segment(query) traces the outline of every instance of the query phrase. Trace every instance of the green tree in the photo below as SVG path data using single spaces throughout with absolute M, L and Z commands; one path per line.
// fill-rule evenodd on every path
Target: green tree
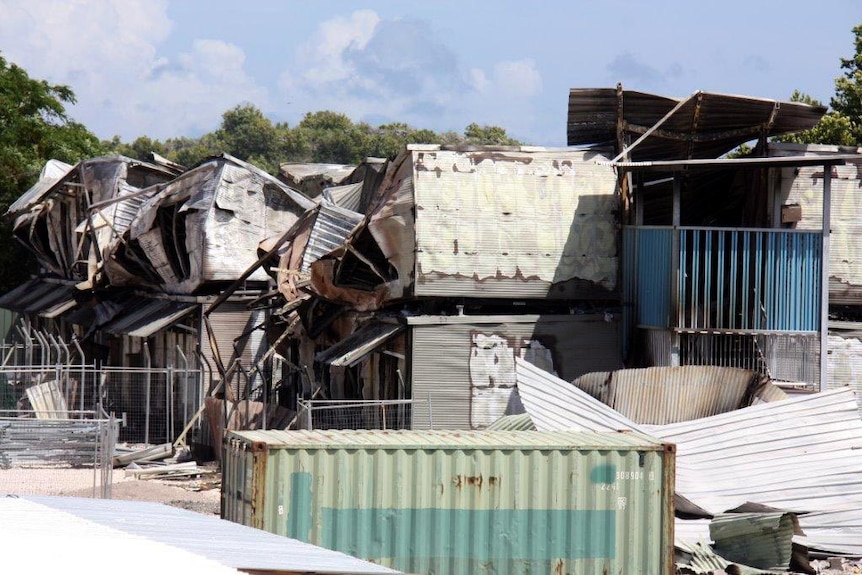
M 497 126 L 481 126 L 476 123 L 471 123 L 465 128 L 464 135 L 467 143 L 478 145 L 492 145 L 515 146 L 522 145 L 522 142 L 508 136 L 504 128 Z
M 319 111 L 306 114 L 296 127 L 300 137 L 309 142 L 309 156 L 299 159 L 306 161 L 347 164 L 353 164 L 358 163 L 364 159 L 369 129 L 367 125 L 355 125 L 350 118 L 344 114 L 331 111 Z
M 5 213 L 11 203 L 36 182 L 42 167 L 50 158 L 72 163 L 90 157 L 101 155 L 106 151 L 101 142 L 83 126 L 67 116 L 65 105 L 75 103 L 74 93 L 68 86 L 51 84 L 46 81 L 31 78 L 25 70 L 0 56 L 0 212 Z M 0 227 L 0 290 L 4 291 L 21 282 L 33 269 L 33 262 L 28 253 L 11 242 L 11 222 L 5 220 Z
M 840 59 L 843 75 L 835 79 L 835 93 L 830 102 L 830 109 L 816 126 L 810 130 L 776 139 L 780 141 L 803 143 L 815 143 L 854 146 L 862 146 L 862 24 L 853 27 L 855 53 L 853 57 Z M 796 90 L 791 97 L 791 101 L 817 105 L 823 104 L 808 95 Z

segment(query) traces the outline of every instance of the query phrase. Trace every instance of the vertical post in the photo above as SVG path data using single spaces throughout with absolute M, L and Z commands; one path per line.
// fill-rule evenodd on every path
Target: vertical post
M 146 340 L 143 343 L 143 352 L 145 363 L 145 411 L 144 434 L 144 443 L 149 444 L 150 405 L 151 387 L 151 366 L 149 349 Z
M 680 316 L 681 302 L 679 302 L 680 268 L 681 185 L 681 176 L 680 172 L 675 172 L 673 178 L 672 236 L 671 275 L 670 280 L 671 284 L 670 295 L 670 334 L 671 339 L 670 366 L 680 366 L 680 335 L 677 329 L 680 325 Z
M 166 419 L 165 417 L 166 442 L 173 442 L 174 437 L 173 436 L 173 408 L 174 372 L 172 362 L 169 362 L 166 369 L 165 394 L 165 399 Z
M 822 220 L 821 280 L 821 315 L 820 338 L 820 391 L 828 390 L 828 325 L 829 303 L 829 250 L 831 227 L 831 165 L 824 165 Z

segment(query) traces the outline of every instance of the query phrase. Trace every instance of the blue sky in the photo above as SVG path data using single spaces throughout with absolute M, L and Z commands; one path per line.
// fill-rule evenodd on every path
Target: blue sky
M 429 2 L 379 1 L 372 2 L 268 0 L 238 2 L 223 0 L 0 0 L 0 53 L 35 77 L 71 86 L 79 99 L 70 114 L 103 138 L 198 136 L 217 127 L 223 112 L 241 103 L 254 103 L 272 120 L 296 124 L 306 113 L 329 108 L 373 125 L 399 120 L 418 128 L 461 131 L 471 122 L 505 127 L 509 134 L 534 145 L 565 146 L 566 108 L 569 87 L 611 87 L 620 81 L 626 88 L 682 97 L 703 90 L 785 100 L 797 88 L 827 103 L 834 90 L 834 80 L 840 73 L 840 58 L 853 55 L 852 26 L 862 22 L 862 1 L 838 0 L 824 2 L 735 0 L 708 3 L 676 0 L 580 2 L 576 0 L 535 2 L 448 0 Z

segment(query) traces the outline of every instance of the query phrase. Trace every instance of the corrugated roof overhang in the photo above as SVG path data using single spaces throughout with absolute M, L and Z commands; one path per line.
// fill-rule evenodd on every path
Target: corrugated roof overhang
M 613 88 L 570 89 L 567 132 L 569 145 L 591 144 L 617 142 L 621 134 L 631 144 L 643 138 L 630 152 L 628 160 L 656 160 L 706 158 L 717 158 L 744 143 L 761 137 L 794 133 L 813 128 L 826 111 L 826 107 L 798 103 L 699 91 L 686 98 L 673 98 L 636 91 Z
M 34 278 L 0 296 L 0 307 L 18 312 L 38 315 L 51 319 L 75 307 L 77 303 L 74 296 L 76 291 L 73 285 L 51 282 L 41 278 Z
M 200 304 L 142 297 L 138 296 L 127 302 L 123 309 L 115 318 L 100 326 L 99 330 L 116 335 L 127 335 L 136 337 L 147 338 L 158 332 L 171 326 L 195 309 L 199 308 Z
M 321 363 L 343 367 L 351 367 L 388 340 L 405 329 L 404 325 L 385 323 L 374 321 L 367 324 L 340 342 L 317 354 L 315 360 Z

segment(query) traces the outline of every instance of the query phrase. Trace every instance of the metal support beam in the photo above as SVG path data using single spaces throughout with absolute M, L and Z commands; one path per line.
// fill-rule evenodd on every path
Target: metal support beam
M 821 286 L 820 366 L 820 391 L 828 390 L 828 331 L 829 299 L 829 250 L 831 227 L 831 174 L 832 166 L 824 164 L 822 220 Z
M 680 248 L 681 204 L 681 192 L 682 174 L 677 171 L 674 175 L 673 188 L 673 207 L 672 224 L 673 228 L 671 264 L 670 315 L 671 341 L 670 366 L 680 366 L 680 335 L 677 329 L 681 324 L 681 316 L 682 304 L 679 300 L 680 272 Z

